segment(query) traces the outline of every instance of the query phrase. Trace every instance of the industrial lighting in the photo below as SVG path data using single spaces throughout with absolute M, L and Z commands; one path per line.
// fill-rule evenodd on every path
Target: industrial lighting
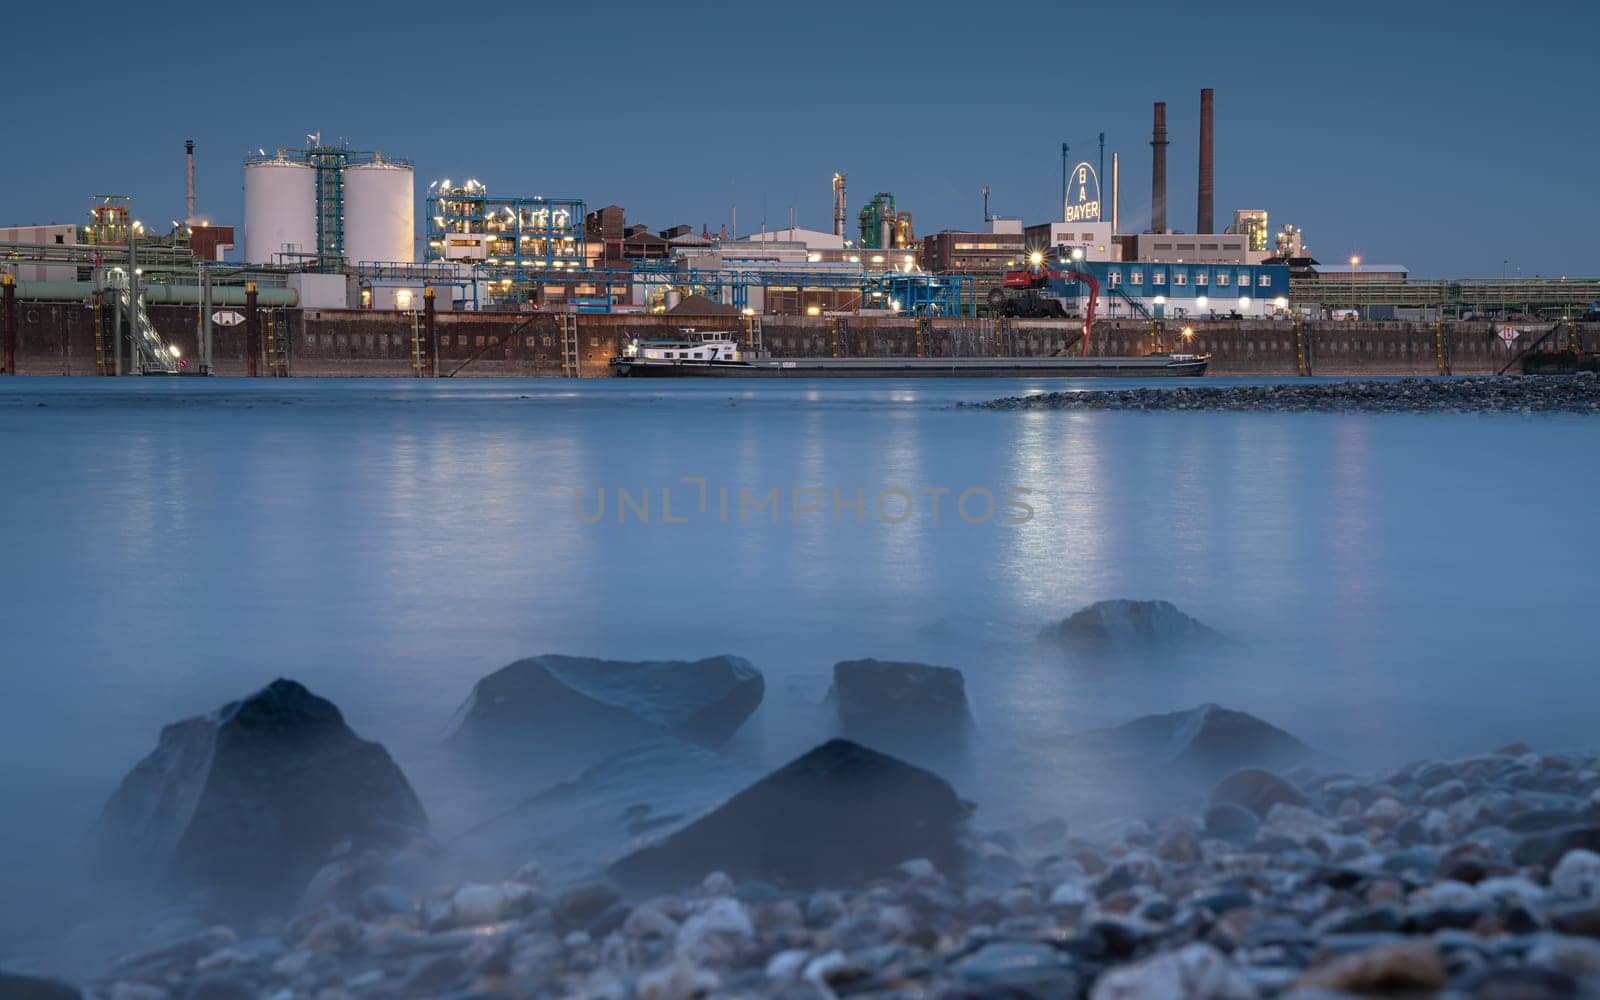
M 1239 299 L 1239 306 L 1241 310 L 1247 310 L 1251 304 L 1251 300 L 1249 296 L 1241 296 Z
M 742 314 L 747 317 L 755 316 L 755 312 L 753 308 L 747 306 L 741 310 Z
M 1280 296 L 1274 299 L 1274 308 L 1281 310 L 1288 308 L 1288 298 Z
M 1074 248 L 1073 253 L 1073 259 L 1076 261 L 1080 261 L 1084 259 L 1084 250 L 1080 247 L 1078 248 Z
M 1208 297 L 1204 295 L 1196 296 L 1195 304 L 1198 309 L 1206 309 L 1208 305 Z
M 1352 255 L 1349 259 L 1350 266 L 1353 268 L 1359 266 L 1361 260 L 1358 255 Z
M 1153 303 L 1157 306 L 1164 306 L 1166 302 L 1165 296 L 1160 295 L 1154 296 Z
M 1037 267 L 1043 264 L 1043 254 L 1039 251 L 1032 251 L 1029 256 L 1029 261 L 1032 266 Z
M 806 309 L 806 314 L 809 316 L 819 316 L 821 311 L 818 306 L 811 306 Z
M 169 348 L 170 354 L 175 358 L 180 357 L 180 349 L 175 345 L 170 345 Z
M 1193 328 L 1187 326 L 1182 329 L 1181 334 L 1185 340 L 1189 340 L 1193 338 L 1194 332 Z

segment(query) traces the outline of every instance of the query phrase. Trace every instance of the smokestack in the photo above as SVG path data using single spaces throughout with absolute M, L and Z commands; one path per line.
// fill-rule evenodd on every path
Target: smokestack
M 1166 123 L 1166 106 L 1164 102 L 1154 102 L 1153 136 L 1151 142 L 1153 152 L 1152 167 L 1152 204 L 1151 231 L 1160 233 L 1167 230 L 1166 196 L 1167 192 L 1166 167 L 1166 154 L 1168 143 Z
M 1119 154 L 1114 151 L 1112 162 L 1112 236 L 1118 235 L 1120 229 L 1119 207 L 1120 203 L 1120 171 Z
M 846 217 L 846 194 L 845 173 L 835 173 L 833 177 L 833 211 L 834 235 L 842 237 L 845 235 Z
M 194 140 L 186 140 L 186 212 L 186 223 L 193 224 L 196 219 L 194 163 Z
M 1213 91 L 1210 87 L 1201 90 L 1200 109 L 1198 204 L 1196 232 L 1200 234 L 1214 234 L 1214 177 L 1213 126 L 1214 122 Z

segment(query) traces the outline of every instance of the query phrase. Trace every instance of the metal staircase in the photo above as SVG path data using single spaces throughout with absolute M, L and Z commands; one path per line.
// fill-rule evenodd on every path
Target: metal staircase
M 93 299 L 93 320 L 97 373 L 102 376 L 115 375 L 114 364 L 108 353 L 108 337 L 105 328 L 104 306 L 98 294 Z
M 126 273 L 119 270 L 113 270 L 107 273 L 108 284 L 122 304 L 141 373 L 177 374 L 180 369 L 177 358 L 161 338 L 145 309 L 142 297 L 136 299 L 131 294 Z

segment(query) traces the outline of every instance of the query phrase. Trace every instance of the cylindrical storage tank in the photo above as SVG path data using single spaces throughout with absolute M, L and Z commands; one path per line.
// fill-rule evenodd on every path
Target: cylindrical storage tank
M 298 253 L 313 254 L 317 252 L 316 219 L 316 171 L 312 166 L 284 158 L 280 153 L 279 157 L 245 161 L 245 259 L 251 263 L 275 263 L 288 247 Z M 283 262 L 293 263 L 297 258 L 289 258 Z
M 408 165 L 383 161 L 380 157 L 372 162 L 352 165 L 344 170 L 344 202 L 345 208 L 344 241 L 345 257 L 348 262 L 414 262 L 414 188 L 413 169 Z

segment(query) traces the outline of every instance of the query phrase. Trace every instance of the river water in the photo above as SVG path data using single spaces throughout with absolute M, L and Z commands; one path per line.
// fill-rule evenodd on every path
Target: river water
M 446 832 L 464 826 L 437 758 L 438 738 L 477 678 L 519 657 L 552 651 L 626 659 L 743 654 L 768 675 L 767 701 L 731 749 L 765 768 L 819 741 L 814 708 L 835 660 L 871 656 L 948 664 L 965 670 L 981 737 L 955 781 L 994 818 L 1055 808 L 1048 791 L 1072 762 L 1055 751 L 1065 733 L 1210 701 L 1255 713 L 1357 766 L 1484 749 L 1518 738 L 1549 748 L 1592 741 L 1598 569 L 1586 535 L 1600 476 L 1591 456 L 1597 425 L 1585 417 L 960 411 L 954 402 L 1061 387 L 1019 380 L 757 382 L 7 379 L 0 390 L 0 857 L 15 876 L 81 835 L 122 773 L 153 747 L 160 727 L 290 675 L 338 703 L 356 730 L 389 746 Z M 1168 663 L 1076 663 L 1035 641 L 1040 628 L 1097 599 L 1164 598 L 1239 641 L 1225 656 Z

